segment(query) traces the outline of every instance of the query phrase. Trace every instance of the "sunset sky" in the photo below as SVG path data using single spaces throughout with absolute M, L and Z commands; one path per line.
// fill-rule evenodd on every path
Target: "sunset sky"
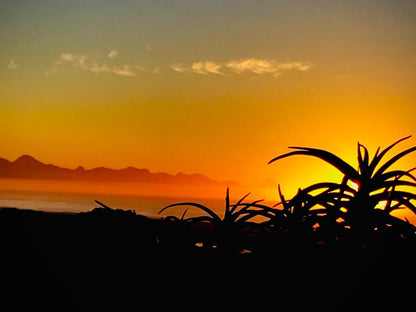
M 327 149 L 342 156 L 355 166 L 356 143 L 360 140 L 373 154 L 378 145 L 385 147 L 403 136 L 414 135 L 399 146 L 397 152 L 416 143 L 416 0 L 313 1 L 309 0 L 273 1 L 226 0 L 148 1 L 64 1 L 60 0 L 26 1 L 1 1 L 0 8 L 0 157 L 13 160 L 23 154 L 29 154 L 44 162 L 71 168 L 81 165 L 87 168 L 101 166 L 120 168 L 130 166 L 168 173 L 201 173 L 219 181 L 236 180 L 260 196 L 262 191 L 280 184 L 289 193 L 299 186 L 333 178 L 334 170 L 319 160 L 299 156 L 267 165 L 272 158 L 288 151 L 287 146 L 309 146 Z M 416 167 L 416 158 L 411 155 L 399 163 L 404 170 Z

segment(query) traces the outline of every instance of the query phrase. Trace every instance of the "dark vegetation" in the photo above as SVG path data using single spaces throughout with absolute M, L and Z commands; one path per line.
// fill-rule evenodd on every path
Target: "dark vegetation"
M 292 199 L 286 199 L 279 188 L 280 204 L 270 207 L 258 200 L 248 201 L 249 194 L 231 204 L 227 188 L 224 213 L 220 215 L 209 208 L 197 203 L 187 202 L 170 205 L 160 211 L 162 218 L 157 220 L 138 215 L 132 211 L 115 210 L 99 202 L 100 207 L 90 212 L 71 215 L 9 209 L 0 209 L 2 288 L 3 306 L 31 310 L 36 307 L 58 311 L 99 310 L 119 310 L 176 308 L 188 310 L 230 308 L 266 307 L 275 310 L 344 311 L 353 310 L 386 311 L 414 311 L 416 227 L 409 222 L 393 216 L 392 212 L 405 208 L 416 215 L 415 199 L 416 179 L 410 170 L 392 170 L 392 165 L 401 158 L 415 151 L 416 147 L 409 148 L 382 162 L 388 152 L 404 138 L 383 150 L 378 149 L 372 159 L 364 145 L 358 144 L 358 170 L 332 153 L 314 148 L 293 147 L 294 151 L 274 158 L 270 163 L 294 155 L 306 155 L 320 158 L 342 172 L 343 178 L 340 183 L 323 182 L 300 189 Z M 172 206 L 182 206 L 201 210 L 199 217 L 186 217 L 186 209 L 181 217 L 167 215 Z

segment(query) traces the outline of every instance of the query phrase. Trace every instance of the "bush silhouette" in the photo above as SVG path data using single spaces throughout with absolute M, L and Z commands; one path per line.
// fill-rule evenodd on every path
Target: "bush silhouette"
M 227 187 L 225 202 L 224 216 L 220 217 L 215 211 L 203 205 L 192 202 L 183 202 L 169 205 L 160 210 L 159 214 L 170 208 L 178 206 L 190 206 L 198 208 L 207 214 L 202 216 L 184 218 L 185 212 L 182 216 L 181 223 L 190 226 L 203 223 L 207 223 L 211 225 L 210 235 L 207 235 L 203 241 L 193 242 L 199 246 L 207 248 L 218 248 L 223 252 L 230 253 L 251 251 L 248 249 L 244 249 L 244 244 L 240 241 L 250 235 L 256 235 L 259 224 L 251 220 L 257 217 L 264 217 L 271 218 L 276 211 L 268 206 L 259 203 L 264 200 L 258 200 L 247 203 L 243 201 L 251 194 L 249 193 L 243 197 L 235 204 L 230 204 L 229 191 Z
M 297 150 L 276 157 L 268 163 L 272 163 L 283 158 L 296 155 L 305 155 L 320 158 L 342 172 L 344 176 L 341 183 L 319 183 L 300 190 L 290 201 L 286 201 L 280 192 L 284 211 L 290 210 L 294 213 L 300 210 L 302 216 L 312 219 L 311 223 L 317 224 L 319 230 L 331 234 L 333 239 L 348 238 L 365 247 L 376 238 L 384 238 L 400 240 L 405 238 L 414 239 L 415 235 L 415 226 L 390 214 L 397 209 L 407 209 L 416 215 L 416 207 L 411 201 L 416 199 L 416 195 L 402 188 L 416 188 L 416 179 L 410 172 L 416 168 L 407 171 L 401 170 L 395 170 L 387 171 L 395 162 L 410 153 L 416 151 L 416 147 L 412 147 L 397 154 L 383 164 L 379 164 L 386 153 L 399 143 L 410 137 L 405 137 L 392 144 L 381 152 L 379 147 L 371 161 L 366 147 L 358 142 L 358 166 L 357 170 L 337 156 L 325 150 L 303 147 L 290 147 Z M 355 183 L 358 187 L 351 186 L 349 182 Z
M 371 160 L 368 149 L 359 142 L 357 148 L 358 170 L 334 154 L 325 150 L 306 147 L 291 147 L 294 151 L 273 158 L 269 164 L 290 156 L 301 155 L 316 157 L 337 168 L 343 175 L 342 182 L 323 182 L 311 185 L 299 191 L 291 200 L 286 200 L 279 186 L 280 208 L 273 208 L 262 204 L 258 201 L 243 203 L 248 194 L 232 205 L 229 200 L 229 190 L 227 189 L 224 217 L 220 217 L 216 212 L 198 203 L 186 202 L 169 205 L 159 212 L 177 206 L 192 206 L 204 211 L 207 215 L 190 218 L 181 218 L 181 224 L 195 225 L 197 223 L 210 223 L 212 231 L 210 238 L 199 244 L 212 248 L 220 246 L 223 250 L 252 250 L 258 248 L 266 241 L 268 248 L 281 248 L 302 249 L 329 247 L 378 248 L 391 247 L 406 243 L 413 244 L 416 238 L 416 227 L 406 220 L 393 216 L 392 212 L 401 209 L 406 209 L 416 215 L 416 208 L 412 201 L 416 200 L 416 194 L 408 190 L 416 188 L 416 178 L 411 174 L 412 170 L 387 170 L 395 163 L 404 156 L 416 151 L 416 147 L 409 148 L 397 154 L 383 163 L 381 162 L 387 153 L 399 143 L 409 138 L 409 136 L 395 142 L 380 152 L 380 146 Z M 260 216 L 266 220 L 258 223 L 253 221 Z M 252 245 L 253 238 L 258 241 Z

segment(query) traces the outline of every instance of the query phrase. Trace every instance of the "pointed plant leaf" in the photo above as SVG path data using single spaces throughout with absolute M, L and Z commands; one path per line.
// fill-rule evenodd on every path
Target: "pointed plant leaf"
M 392 180 L 388 181 L 385 181 L 382 186 L 377 189 L 372 190 L 375 191 L 382 188 L 388 189 L 394 187 L 404 186 L 411 187 L 416 187 L 416 183 L 408 181 L 400 180 Z
M 412 152 L 416 151 L 416 146 L 413 147 L 408 149 L 398 154 L 392 158 L 379 168 L 379 169 L 374 176 L 375 178 L 383 174 L 385 170 L 401 158 Z
M 411 179 L 416 182 L 416 177 L 411 174 L 410 171 L 412 170 L 407 171 L 399 170 L 394 170 L 381 174 L 383 175 L 375 177 L 371 180 L 374 181 L 374 185 L 378 185 L 388 180 L 393 178 L 395 179 L 399 179 L 402 177 L 407 177 Z
M 400 202 L 392 206 L 388 205 L 383 209 L 386 213 L 390 214 L 391 212 L 396 210 L 403 209 L 403 207 L 401 207 L 402 203 Z
M 416 181 L 416 177 L 410 173 L 410 172 L 414 170 L 415 168 L 412 169 L 407 171 L 401 170 L 395 170 L 386 172 L 381 175 L 384 181 L 392 178 L 399 179 L 403 177 L 407 177 L 415 181 Z
M 359 167 L 360 173 L 366 176 L 370 176 L 371 174 L 369 170 L 369 154 L 367 148 L 363 145 L 359 143 L 358 144 L 358 157 Z M 363 149 L 364 151 L 364 159 L 362 156 L 361 150 Z
M 241 224 L 239 223 L 244 223 L 253 218 L 258 216 L 262 216 L 271 219 L 275 217 L 275 215 L 265 211 L 255 210 L 257 211 L 251 211 L 245 215 L 241 217 L 236 220 L 236 223 Z
M 373 159 L 370 164 L 370 170 L 373 171 L 374 171 L 376 167 L 386 153 L 399 143 L 411 137 L 411 135 L 406 137 L 405 137 L 395 142 L 385 149 L 379 154 L 380 147 L 378 148 L 376 153 Z
M 243 200 L 247 198 L 251 193 L 250 192 L 248 193 L 239 200 L 236 204 L 230 206 L 232 206 L 232 207 L 230 211 L 231 215 L 235 210 L 243 201 Z
M 354 193 L 355 193 L 355 189 L 354 191 L 352 188 L 345 184 L 341 184 L 330 182 L 324 182 L 320 183 L 317 183 L 307 187 L 302 190 L 308 193 L 319 190 L 320 189 L 326 189 L 329 191 L 333 191 L 338 189 L 344 191 L 348 191 Z
M 371 198 L 376 204 L 382 201 L 388 200 L 395 201 L 409 209 L 415 214 L 416 214 L 416 207 L 412 204 L 410 200 L 416 200 L 416 194 L 411 193 L 402 191 L 392 191 L 390 192 L 386 192 L 378 194 L 372 195 Z
M 264 212 L 274 213 L 276 209 L 269 207 L 269 206 L 258 204 L 264 200 L 259 200 L 249 203 L 243 203 L 239 205 L 243 207 L 242 208 L 234 213 L 232 217 L 232 221 L 234 221 L 238 219 L 243 215 L 248 214 L 253 214 L 251 213 L 266 211 Z M 251 210 L 249 209 L 252 208 L 256 208 L 258 209 Z
M 288 203 L 287 203 L 283 194 L 281 190 L 280 184 L 279 183 L 278 188 L 279 196 L 281 200 L 282 206 L 283 204 L 283 208 L 286 212 L 289 208 Z
M 258 208 L 261 210 L 252 210 L 255 211 L 264 211 L 273 213 L 277 210 L 272 208 L 266 205 L 259 204 L 257 203 L 261 201 L 258 201 L 253 203 L 247 208 L 255 207 L 253 208 Z
M 167 209 L 172 207 L 183 206 L 190 206 L 198 208 L 202 210 L 212 217 L 215 221 L 221 221 L 221 219 L 215 212 L 208 208 L 200 204 L 191 202 L 184 202 L 182 203 L 178 203 L 169 205 L 163 208 L 159 211 L 159 214 L 166 210 Z
M 226 205 L 225 210 L 224 219 L 228 219 L 230 212 L 230 206 L 229 191 L 229 187 L 227 187 L 226 194 Z
M 185 215 L 188 210 L 189 209 L 185 209 L 185 210 L 182 215 L 180 219 L 182 222 L 184 219 Z
M 95 200 L 95 202 L 104 208 L 111 209 L 112 209 L 112 208 L 102 203 L 97 200 Z
M 337 156 L 327 151 L 319 149 L 303 147 L 289 147 L 293 149 L 298 149 L 298 151 L 290 152 L 279 156 L 272 159 L 269 164 L 277 160 L 294 155 L 304 155 L 311 156 L 319 158 L 324 161 L 338 169 L 340 171 L 350 179 L 355 181 L 359 180 L 359 173 L 350 165 Z

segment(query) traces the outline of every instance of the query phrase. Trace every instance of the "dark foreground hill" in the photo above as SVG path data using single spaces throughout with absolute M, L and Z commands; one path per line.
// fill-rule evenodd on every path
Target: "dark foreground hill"
M 208 249 L 187 242 L 209 234 L 212 229 L 204 224 L 191 228 L 185 228 L 178 219 L 155 220 L 126 211 L 98 208 L 90 212 L 75 214 L 59 214 L 13 209 L 0 209 L 1 266 L 1 311 L 104 311 L 132 311 L 177 309 L 198 311 L 224 309 L 241 310 L 342 311 L 415 311 L 414 297 L 416 276 L 414 266 L 416 258 L 412 246 L 383 247 L 358 249 L 341 248 L 337 249 L 313 248 L 285 245 L 274 247 L 261 240 L 267 240 L 266 236 L 255 243 L 266 247 L 258 249 L 254 252 L 234 252 L 212 248 Z

